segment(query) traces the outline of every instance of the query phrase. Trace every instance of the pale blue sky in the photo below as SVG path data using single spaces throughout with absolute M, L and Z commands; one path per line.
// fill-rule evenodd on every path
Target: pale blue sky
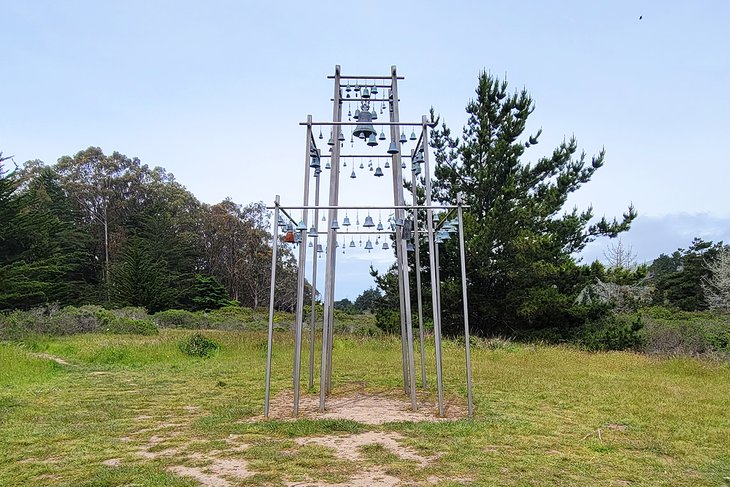
M 641 215 L 625 239 L 644 260 L 689 244 L 692 236 L 730 241 L 728 114 L 730 110 L 730 1 L 495 2 L 294 2 L 84 1 L 0 1 L 0 60 L 3 74 L 0 89 L 0 150 L 20 162 L 37 158 L 48 163 L 92 145 L 138 157 L 147 164 L 164 166 L 203 201 L 214 203 L 228 196 L 239 202 L 271 201 L 277 192 L 287 204 L 301 204 L 303 130 L 298 124 L 309 113 L 321 121 L 331 117 L 329 74 L 338 63 L 346 74 L 387 74 L 393 63 L 406 78 L 400 85 L 402 119 L 417 120 L 433 105 L 457 131 L 465 121 L 463 107 L 472 95 L 478 73 L 483 69 L 507 78 L 513 89 L 527 87 L 537 103 L 529 127 L 545 129 L 539 145 L 527 156 L 532 159 L 548 152 L 566 136 L 574 135 L 589 155 L 605 147 L 608 161 L 591 182 L 572 198 L 571 205 L 593 205 L 597 215 L 619 216 L 632 201 Z M 371 258 L 381 267 L 388 264 L 389 252 L 341 257 L 337 295 L 353 298 L 372 282 L 366 271 Z M 362 178 L 342 184 L 346 203 L 385 204 L 392 198 L 386 185 Z M 600 256 L 605 240 L 587 250 L 586 258 Z

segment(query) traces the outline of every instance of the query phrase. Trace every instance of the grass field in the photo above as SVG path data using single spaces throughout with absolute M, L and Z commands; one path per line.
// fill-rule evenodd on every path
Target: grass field
M 222 344 L 220 352 L 210 359 L 193 359 L 178 350 L 177 343 L 191 332 L 165 329 L 157 336 L 83 335 L 0 345 L 0 485 L 132 486 L 255 485 L 355 485 L 358 472 L 377 468 L 400 485 L 614 485 L 730 486 L 730 365 L 687 359 L 658 359 L 630 353 L 588 353 L 568 348 L 484 342 L 473 349 L 475 420 L 416 423 L 400 422 L 374 426 L 345 420 L 251 421 L 262 413 L 266 336 L 258 332 L 204 332 Z M 337 338 L 334 351 L 334 393 L 363 382 L 371 391 L 400 390 L 400 342 L 393 337 L 361 338 Z M 401 457 L 378 442 L 361 446 L 357 458 L 344 458 L 316 441 L 318 437 L 365 438 L 395 439 L 415 457 Z M 463 354 L 457 342 L 445 342 L 445 389 L 448 400 L 459 402 L 465 396 Z M 283 332 L 275 337 L 273 393 L 291 388 L 292 338 Z M 214 479 L 188 474 L 215 463 L 223 474 Z M 246 476 L 226 475 L 226 468 L 248 468 Z M 433 371 L 433 352 L 429 350 L 429 371 Z M 433 383 L 426 394 L 434 396 Z

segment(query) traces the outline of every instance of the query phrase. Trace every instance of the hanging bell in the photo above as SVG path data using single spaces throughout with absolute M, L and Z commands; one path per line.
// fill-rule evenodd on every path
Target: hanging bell
M 356 174 L 354 169 L 354 167 L 350 176 L 353 180 L 354 179 L 356 178 Z
M 406 165 L 405 161 L 402 161 L 401 163 L 401 167 L 402 169 L 406 169 Z
M 353 248 L 356 247 L 354 240 L 351 240 L 350 245 L 349 243 L 349 247 Z
M 403 130 L 400 137 L 400 143 L 402 144 L 407 142 L 407 138 Z
M 397 145 L 395 141 L 391 141 L 389 148 L 387 151 L 387 153 L 393 155 L 398 154 L 399 151 Z
M 322 253 L 323 251 L 323 249 L 322 244 L 317 244 L 316 250 L 318 253 Z
M 278 224 L 280 227 L 284 227 L 285 226 L 285 222 L 282 216 L 279 216 L 278 219 Z
M 369 99 L 370 97 L 370 92 L 368 88 L 366 87 L 364 87 L 361 92 L 361 97 L 365 99 Z
M 343 160 L 343 167 L 347 167 L 347 163 L 346 160 Z
M 345 137 L 343 131 L 342 133 L 341 129 L 339 135 L 338 140 L 341 142 L 345 141 Z
M 364 165 L 362 161 L 361 162 L 359 168 L 362 169 L 364 169 Z
M 375 226 L 375 225 L 371 216 L 369 214 L 368 217 L 367 215 L 363 224 L 363 227 L 370 228 Z
M 417 138 L 415 133 L 415 129 L 413 129 L 411 134 L 410 136 L 410 140 L 416 140 L 416 138 Z
M 350 92 L 352 89 L 348 80 L 345 90 L 346 92 Z
M 309 248 L 313 247 L 313 243 L 311 240 L 308 244 L 308 247 L 311 247 Z
M 331 221 L 331 229 L 336 230 L 338 230 L 340 227 L 336 218 Z
M 304 221 L 305 220 L 300 220 L 299 224 L 297 226 L 297 231 L 306 231 L 307 229 L 306 225 Z
M 309 230 L 309 236 L 312 237 L 317 237 L 318 233 L 317 234 L 317 230 L 315 226 L 311 226 Z
M 358 82 L 357 81 L 354 87 L 354 91 L 356 92 L 359 92 L 361 88 Z
M 377 112 L 374 108 L 371 110 L 372 120 L 377 120 L 378 116 Z
M 376 237 L 375 243 L 376 247 L 378 245 L 380 245 L 379 237 L 380 236 Z
M 333 146 L 334 144 L 332 133 L 331 132 L 330 137 L 328 141 L 328 144 L 329 146 Z
M 386 140 L 386 137 L 383 130 L 381 128 L 381 134 L 380 132 L 379 140 Z
M 437 233 L 437 237 L 441 239 L 443 241 L 450 239 L 450 236 L 448 232 L 444 230 L 439 230 Z
M 384 165 L 384 166 L 386 169 L 390 168 L 390 163 L 387 159 Z
M 374 147 L 378 145 L 377 138 L 375 133 L 371 133 L 369 137 L 368 138 L 367 145 L 371 147 Z
M 384 228 L 382 222 L 379 222 L 376 228 L 378 231 L 382 231 Z
M 289 231 L 294 231 L 294 227 L 293 223 L 288 223 L 286 228 L 288 232 Z
M 323 138 L 323 136 L 321 128 L 320 127 L 319 138 L 321 141 Z
M 383 242 L 382 249 L 385 250 L 389 249 L 389 246 L 387 242 Z
M 313 154 L 311 154 L 310 165 L 310 167 L 315 168 L 319 168 L 320 166 L 320 157 L 319 150 L 315 150 Z
M 408 252 L 412 252 L 415 251 L 415 248 L 413 243 L 411 242 L 407 242 L 407 250 Z
M 325 169 L 329 170 L 330 168 L 331 170 L 331 165 L 329 161 L 328 161 L 325 166 Z
M 377 95 L 378 91 L 378 89 L 376 85 L 373 85 L 371 89 L 371 95 Z
M 346 216 L 343 221 L 343 226 L 349 227 L 351 224 L 348 216 Z
M 358 118 L 360 114 L 360 110 L 358 109 L 356 109 L 354 116 L 357 121 L 357 117 Z
M 354 139 L 352 133 L 351 135 L 351 139 L 350 141 L 352 145 L 354 143 Z
M 358 124 L 353 132 L 354 135 L 360 138 L 364 139 L 368 139 L 371 134 L 377 134 L 377 133 L 372 124 L 372 114 L 368 111 L 364 110 L 359 113 L 357 117 L 356 117 Z
M 416 176 L 420 175 L 422 171 L 421 169 L 421 165 L 419 164 L 415 164 L 412 169 L 413 172 L 415 176 Z
M 370 250 L 374 249 L 372 243 L 370 239 L 368 239 L 365 245 L 365 249 Z
M 374 171 L 374 169 L 372 165 L 369 166 L 369 171 L 372 172 Z
M 295 235 L 293 231 L 289 230 L 286 233 L 285 238 L 285 242 L 290 243 L 294 243 L 295 241 Z
M 348 107 L 348 117 L 351 117 L 352 115 L 351 109 Z
M 404 223 L 404 222 L 403 218 L 397 218 L 395 221 L 395 225 L 399 227 L 403 227 Z
M 382 170 L 379 166 L 375 169 L 374 176 L 378 177 L 382 177 L 384 175 Z
M 295 243 L 300 244 L 302 240 L 301 233 L 297 232 L 296 234 L 295 232 Z

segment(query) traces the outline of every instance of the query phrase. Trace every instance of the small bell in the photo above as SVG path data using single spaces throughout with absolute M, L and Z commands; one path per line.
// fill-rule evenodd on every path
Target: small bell
M 385 250 L 389 249 L 389 246 L 387 242 L 383 242 L 382 249 Z
M 384 228 L 382 222 L 379 222 L 376 228 L 378 231 L 382 231 Z
M 405 161 L 402 161 L 401 166 L 402 169 L 406 169 L 406 165 Z
M 351 109 L 348 107 L 348 117 L 351 117 L 352 115 Z
M 320 157 L 318 151 L 311 157 L 310 162 L 310 164 L 309 164 L 311 168 L 319 168 L 320 166 Z
M 331 229 L 336 230 L 338 230 L 340 227 L 336 218 L 332 220 L 331 225 Z
M 365 220 L 363 224 L 363 227 L 370 228 L 375 226 L 375 225 L 371 216 L 369 215 L 367 215 Z
M 334 144 L 333 138 L 331 133 L 329 140 L 328 139 L 328 144 L 329 146 L 333 146 Z
M 421 174 L 421 166 L 420 164 L 416 164 L 415 166 L 414 164 L 413 170 L 412 168 L 414 175 L 416 175 L 417 176 Z
M 368 88 L 366 87 L 364 87 L 361 91 L 361 97 L 365 99 L 369 99 L 370 97 L 370 92 Z
M 379 140 L 386 140 L 386 137 L 383 130 L 381 128 L 381 132 L 379 136 Z
M 317 229 L 313 225 L 309 230 L 309 236 L 312 237 L 317 237 Z
M 372 165 L 369 166 L 369 171 L 372 172 L 374 171 L 374 169 Z
M 376 85 L 372 85 L 374 86 L 371 89 L 371 95 L 377 95 L 378 91 L 378 89 Z
M 318 253 L 322 253 L 323 251 L 323 249 L 322 244 L 317 244 L 316 250 Z
M 350 221 L 348 216 L 346 216 L 343 221 L 343 223 L 342 225 L 347 227 L 351 225 Z
M 323 214 L 322 219 L 322 221 L 326 221 L 326 218 Z
M 384 175 L 382 169 L 378 166 L 375 171 L 374 174 L 374 176 L 378 177 L 382 177 Z
M 403 130 L 400 137 L 400 143 L 402 144 L 407 142 L 407 138 Z
M 298 231 L 296 234 L 295 232 L 295 243 L 297 244 L 301 243 L 302 239 L 301 235 Z
M 354 90 L 355 92 L 359 92 L 361 88 L 359 84 L 359 83 L 356 82 L 355 87 L 354 85 Z
M 345 141 L 345 137 L 343 131 L 342 133 L 341 129 L 339 135 L 338 140 L 341 142 Z
M 290 230 L 286 232 L 285 238 L 285 242 L 290 243 L 294 243 L 295 241 L 295 235 L 293 231 Z
M 376 120 L 378 117 L 377 111 L 373 108 L 373 110 L 371 112 L 372 120 Z
M 349 247 L 353 248 L 357 246 L 355 244 L 353 239 L 352 241 L 351 239 L 350 245 L 349 243 Z
M 300 220 L 299 224 L 297 226 L 297 231 L 306 231 L 307 229 L 306 225 L 304 221 L 305 220 Z
M 369 251 L 373 249 L 373 247 L 372 242 L 368 239 L 365 246 L 365 249 L 369 250 Z
M 358 109 L 357 108 L 354 115 L 356 119 L 360 116 L 360 110 Z
M 390 168 L 390 163 L 387 159 L 384 165 L 384 166 L 386 169 Z
M 362 169 L 364 169 L 364 165 L 362 161 L 361 162 L 359 168 Z
M 350 92 L 352 89 L 348 80 L 345 90 L 346 92 Z
M 410 140 L 413 141 L 417 139 L 415 132 L 415 129 L 413 129 L 411 134 L 410 136 Z
M 387 153 L 392 155 L 397 154 L 398 154 L 399 151 L 397 145 L 395 141 L 391 141 L 389 148 L 387 151 Z
M 308 247 L 311 247 L 309 248 L 313 247 L 313 242 L 310 241 L 308 244 Z
M 373 147 L 377 146 L 378 145 L 377 138 L 375 134 L 376 133 L 371 133 L 368 139 L 367 144 L 368 146 Z
M 354 167 L 350 176 L 353 180 L 354 179 L 356 178 L 356 174 L 354 169 Z
M 325 166 L 325 169 L 329 169 L 327 170 L 331 169 L 331 165 L 329 161 L 328 161 Z
M 407 242 L 407 250 L 408 252 L 412 252 L 415 251 L 415 248 L 413 243 L 411 242 Z
M 320 127 L 319 138 L 321 141 L 323 138 L 323 136 L 321 128 Z

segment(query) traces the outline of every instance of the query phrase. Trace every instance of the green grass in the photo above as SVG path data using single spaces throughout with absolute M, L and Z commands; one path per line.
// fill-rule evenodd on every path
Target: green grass
M 113 485 L 196 486 L 195 480 L 170 473 L 169 466 L 202 466 L 214 456 L 245 460 L 256 475 L 240 481 L 240 485 L 278 485 L 298 481 L 346 482 L 356 472 L 379 466 L 408 485 L 425 484 L 430 475 L 444 479 L 440 485 L 623 485 L 730 486 L 730 365 L 682 358 L 661 359 L 630 353 L 588 353 L 569 348 L 478 342 L 473 350 L 475 419 L 436 423 L 392 423 L 375 427 L 345 420 L 249 421 L 262 413 L 266 334 L 257 332 L 203 331 L 222 346 L 216 355 L 208 359 L 184 356 L 177 344 L 192 331 L 168 329 L 155 336 L 109 335 L 81 335 L 49 339 L 36 337 L 23 344 L 0 344 L 0 485 L 109 486 Z M 335 393 L 359 381 L 377 391 L 401 388 L 400 341 L 392 337 L 367 338 L 350 336 L 335 340 L 333 385 Z M 378 445 L 363 446 L 361 462 L 337 458 L 332 450 L 314 445 L 300 445 L 296 439 L 309 436 L 348 435 L 368 431 L 395 432 L 405 437 L 404 444 L 434 461 L 423 468 Z M 465 397 L 463 351 L 457 342 L 445 341 L 445 392 L 450 401 Z M 272 385 L 274 394 L 291 388 L 292 334 L 279 332 L 276 337 Z M 70 363 L 63 366 L 38 354 L 57 355 Z M 174 455 L 141 456 L 140 450 L 152 453 L 176 451 Z M 428 349 L 427 364 L 433 376 L 433 349 Z M 231 437 L 248 447 L 232 450 Z M 102 461 L 118 458 L 119 466 L 102 465 Z M 427 395 L 436 394 L 431 380 Z M 306 366 L 301 381 L 306 390 Z

